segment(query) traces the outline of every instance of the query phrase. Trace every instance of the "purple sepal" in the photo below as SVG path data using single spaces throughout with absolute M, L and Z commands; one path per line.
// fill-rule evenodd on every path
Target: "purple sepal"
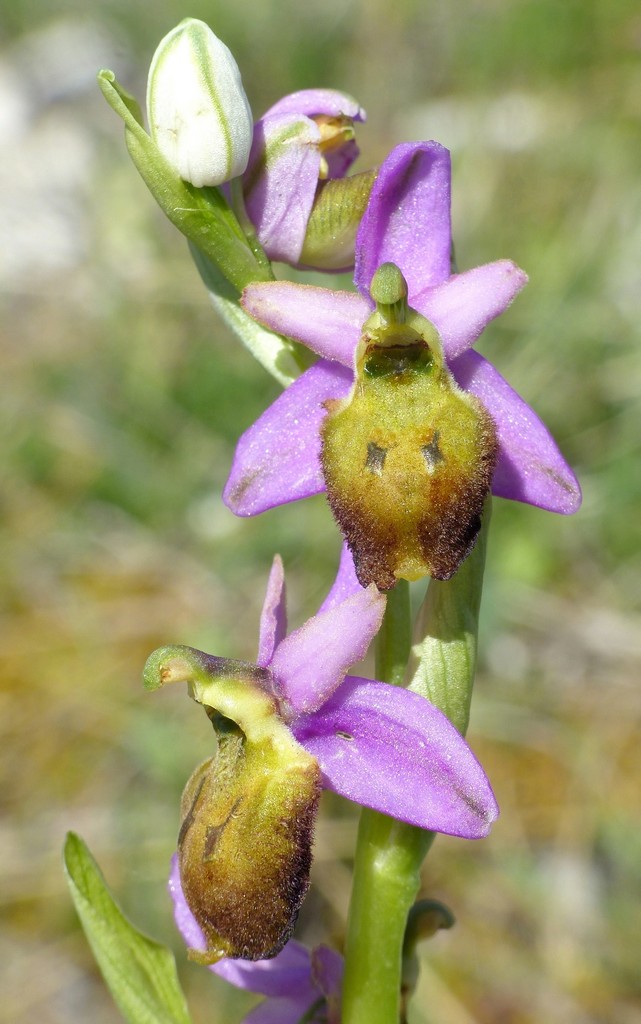
M 295 264 L 299 260 L 318 183 L 320 163 L 320 132 L 317 125 L 308 118 L 284 115 L 263 119 L 255 125 L 248 167 L 243 178 L 246 209 L 255 227 L 261 243 L 270 259 Z
M 243 177 L 243 190 L 247 212 L 255 227 L 260 241 L 270 259 L 295 264 L 299 261 L 319 181 L 327 173 L 331 178 L 344 177 L 359 153 L 355 139 L 347 139 L 341 144 L 324 152 L 322 131 L 315 119 L 346 117 L 356 121 L 364 120 L 364 113 L 355 100 L 335 90 L 302 90 L 285 97 L 270 108 L 255 125 L 248 165 Z
M 279 691 L 295 714 L 313 711 L 326 701 L 343 680 L 349 668 L 364 657 L 371 641 L 380 628 L 386 604 L 386 597 L 372 585 L 366 590 L 361 588 L 348 599 L 321 614 L 316 615 L 287 637 L 276 649 L 270 668 Z
M 310 993 L 308 998 L 301 997 L 293 999 L 287 998 L 280 998 L 268 999 L 252 1010 L 244 1019 L 242 1024 L 299 1024 L 304 1019 L 306 1014 L 319 997 L 319 993 L 310 985 Z
M 560 514 L 573 514 L 580 507 L 582 495 L 578 481 L 560 452 L 550 433 L 533 411 L 509 385 L 493 366 L 475 351 L 469 351 L 452 362 L 451 369 L 459 385 L 478 397 L 493 418 L 497 428 L 499 447 L 498 459 L 491 490 L 495 495 L 528 503 Z
M 287 629 L 286 608 L 286 593 L 283 564 L 280 556 L 276 555 L 273 560 L 260 619 L 259 644 L 257 663 L 260 667 L 265 667 L 270 663 L 276 648 L 286 636 Z
M 343 957 L 328 946 L 322 944 L 312 950 L 311 957 L 311 964 L 312 974 L 316 983 L 327 998 L 333 998 L 340 994 L 344 965 Z
M 364 110 L 353 97 L 335 90 L 320 88 L 301 90 L 287 95 L 279 100 L 264 113 L 263 118 L 284 114 L 314 117 L 323 115 L 333 117 L 344 116 L 358 122 L 366 121 L 366 114 Z
M 436 142 L 402 144 L 395 147 L 381 166 L 357 235 L 354 281 L 362 294 L 368 296 L 372 277 L 381 264 L 389 261 L 397 265 L 408 282 L 410 305 L 415 295 L 427 288 L 441 283 L 449 278 L 451 261 L 450 184 L 450 152 Z
M 320 463 L 320 427 L 326 413 L 323 403 L 328 399 L 345 397 L 352 384 L 352 376 L 349 371 L 335 364 L 319 361 L 288 388 L 241 437 L 237 446 L 231 472 L 223 493 L 223 501 L 236 514 L 242 516 L 253 515 L 275 506 L 323 491 L 325 486 Z
M 465 741 L 442 713 L 422 696 L 387 684 L 348 676 L 327 703 L 312 715 L 302 715 L 291 725 L 296 738 L 320 762 L 325 785 L 351 800 L 422 828 L 473 839 L 486 836 L 498 814 L 498 808 L 487 777 Z
M 309 118 L 324 117 L 345 117 L 357 122 L 366 121 L 366 114 L 353 97 L 331 89 L 310 89 L 296 92 L 285 97 L 272 106 L 265 114 L 263 120 L 282 115 L 288 115 L 296 117 L 305 116 Z M 359 154 L 359 150 L 356 141 L 351 139 L 336 149 L 325 154 L 330 178 L 344 177 Z
M 210 970 L 225 979 L 236 987 L 267 996 L 298 996 L 308 992 L 310 979 L 310 954 L 308 949 L 292 939 L 277 956 L 268 960 L 256 961 L 224 959 L 210 966 Z M 174 920 L 183 939 L 188 947 L 201 951 L 206 950 L 206 942 L 201 930 L 186 902 L 181 886 L 177 855 L 173 854 L 171 861 L 168 887 L 173 904 Z

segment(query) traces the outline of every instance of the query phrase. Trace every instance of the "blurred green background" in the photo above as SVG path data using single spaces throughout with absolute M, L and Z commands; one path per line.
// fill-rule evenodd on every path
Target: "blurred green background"
M 455 236 L 460 269 L 508 256 L 529 271 L 531 284 L 479 345 L 547 421 L 584 484 L 584 508 L 572 519 L 495 501 L 482 632 L 482 659 L 469 738 L 494 782 L 503 813 L 489 840 L 475 844 L 439 838 L 425 866 L 424 890 L 451 905 L 460 924 L 427 945 L 412 1024 L 580 1024 L 641 1022 L 641 833 L 640 829 L 641 483 L 639 460 L 641 187 L 641 11 L 636 0 L 348 0 L 211 3 L 67 2 L 24 0 L 2 10 L 0 66 L 0 299 L 2 306 L 2 608 L 2 821 L 0 825 L 2 1023 L 117 1022 L 69 903 L 59 862 L 64 833 L 71 827 L 85 836 L 130 917 L 176 949 L 196 1022 L 234 1024 L 253 1002 L 185 960 L 164 889 L 182 785 L 211 742 L 207 721 L 179 690 L 144 695 L 139 680 L 145 657 L 162 642 L 185 642 L 225 656 L 253 658 L 264 581 L 274 550 L 285 557 L 293 623 L 313 612 L 334 574 L 338 550 L 337 534 L 321 498 L 238 522 L 219 502 L 235 439 L 278 390 L 218 323 L 180 237 L 165 223 L 126 157 L 120 125 L 95 87 L 95 71 L 105 65 L 142 98 L 148 62 L 160 37 L 187 14 L 205 18 L 235 51 L 256 114 L 289 90 L 322 84 L 353 92 L 370 113 L 361 133 L 361 169 L 378 162 L 398 140 L 437 138 L 453 151 Z M 312 890 L 298 932 L 310 941 L 342 938 L 355 819 L 352 807 L 328 797 L 319 826 Z

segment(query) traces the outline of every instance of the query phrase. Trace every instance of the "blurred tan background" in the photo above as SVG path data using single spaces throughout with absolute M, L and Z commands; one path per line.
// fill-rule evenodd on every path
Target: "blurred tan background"
M 144 695 L 139 677 L 146 655 L 162 642 L 185 642 L 224 656 L 253 658 L 264 582 L 274 550 L 286 559 L 293 624 L 314 611 L 333 577 L 339 545 L 322 498 L 239 522 L 219 502 L 235 439 L 276 394 L 276 387 L 217 322 L 181 239 L 163 220 L 126 156 L 120 124 L 97 92 L 95 71 L 106 65 L 142 99 L 149 60 L 160 37 L 188 13 L 207 20 L 236 53 L 256 115 L 286 91 L 332 85 L 355 94 L 370 114 L 360 134 L 362 169 L 379 161 L 396 141 L 435 137 L 453 150 L 455 238 L 460 269 L 508 256 L 530 272 L 530 285 L 507 314 L 486 333 L 479 346 L 546 420 L 583 481 L 585 506 L 573 520 L 495 501 L 482 632 L 482 659 L 469 737 L 495 784 L 503 815 L 487 842 L 473 844 L 439 838 L 425 866 L 424 891 L 449 903 L 460 924 L 427 944 L 412 1024 L 634 1024 L 641 1021 L 641 861 L 640 798 L 641 526 L 639 453 L 641 188 L 641 11 L 635 0 L 328 0 L 324 2 L 145 3 L 20 0 L 0 15 L 0 300 L 2 308 L 2 645 L 2 820 L 0 824 L 2 1024 L 113 1024 L 120 1019 L 93 965 L 65 889 L 59 854 L 67 828 L 83 834 L 131 918 L 176 950 L 196 1023 L 236 1024 L 252 1002 L 185 960 L 164 889 L 182 785 L 211 742 L 207 721 L 179 690 Z M 328 797 L 319 826 L 313 890 L 301 917 L 301 937 L 342 939 L 356 817 L 350 806 Z

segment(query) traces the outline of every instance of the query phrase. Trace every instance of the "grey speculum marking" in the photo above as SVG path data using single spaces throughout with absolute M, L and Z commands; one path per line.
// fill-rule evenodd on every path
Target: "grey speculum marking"
M 383 472 L 384 465 L 387 453 L 386 449 L 381 447 L 374 442 L 368 442 L 365 467 L 375 474 L 381 476 Z
M 438 465 L 445 460 L 439 445 L 440 433 L 437 429 L 434 433 L 432 440 L 421 448 L 428 472 L 433 473 Z

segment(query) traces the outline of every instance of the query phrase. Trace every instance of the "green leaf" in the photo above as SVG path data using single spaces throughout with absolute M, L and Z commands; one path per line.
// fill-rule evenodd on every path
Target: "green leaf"
M 101 872 L 82 839 L 73 833 L 68 833 L 64 849 L 64 864 L 73 900 L 90 945 L 106 982 L 120 1011 L 130 1024 L 192 1024 L 177 975 L 174 957 L 169 950 L 142 934 L 126 919 L 111 895 Z

